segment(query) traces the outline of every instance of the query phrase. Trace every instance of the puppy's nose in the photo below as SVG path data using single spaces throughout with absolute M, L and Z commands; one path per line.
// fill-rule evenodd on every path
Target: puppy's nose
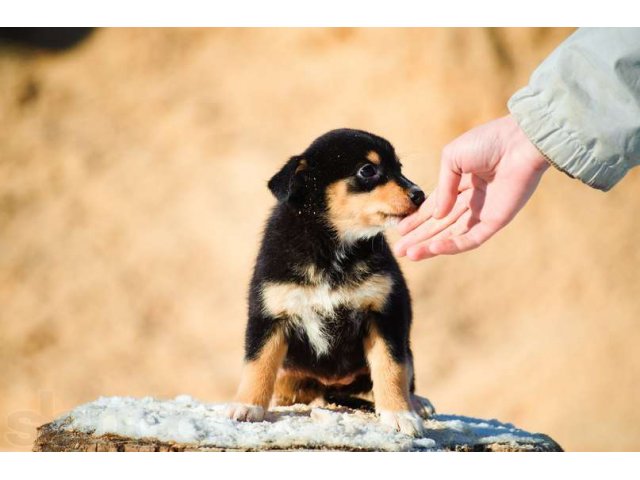
M 414 204 L 418 207 L 425 201 L 426 197 L 424 193 L 419 187 L 415 186 L 414 186 L 412 187 L 411 187 L 408 193 L 409 197 Z

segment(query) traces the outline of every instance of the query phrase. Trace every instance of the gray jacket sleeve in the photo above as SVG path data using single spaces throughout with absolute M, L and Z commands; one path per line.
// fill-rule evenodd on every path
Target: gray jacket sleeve
M 578 30 L 559 46 L 532 74 L 529 85 L 515 93 L 509 101 L 508 107 L 525 133 L 554 166 L 591 186 L 605 191 L 611 188 L 633 167 L 640 163 L 640 28 L 597 28 Z

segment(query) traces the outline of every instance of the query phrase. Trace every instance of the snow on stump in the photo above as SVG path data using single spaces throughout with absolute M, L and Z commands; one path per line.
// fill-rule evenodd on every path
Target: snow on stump
M 299 405 L 270 409 L 264 422 L 242 423 L 228 419 L 224 414 L 226 405 L 202 403 L 184 395 L 171 400 L 159 400 L 149 397 L 138 399 L 127 397 L 102 397 L 95 401 L 80 406 L 52 422 L 39 427 L 33 451 L 210 451 L 329 450 L 352 451 L 562 451 L 561 447 L 547 435 L 530 433 L 494 420 L 484 420 L 454 415 L 437 414 L 425 421 L 426 435 L 421 438 L 414 438 L 392 430 L 379 423 L 373 413 L 334 406 L 318 407 Z

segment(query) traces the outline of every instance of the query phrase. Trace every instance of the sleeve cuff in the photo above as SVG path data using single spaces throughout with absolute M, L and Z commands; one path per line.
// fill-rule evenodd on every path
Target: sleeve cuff
M 526 135 L 554 167 L 594 188 L 604 191 L 608 191 L 626 175 L 628 169 L 624 163 L 611 165 L 596 158 L 593 151 L 593 146 L 589 147 L 590 142 L 584 142 L 579 140 L 566 121 L 554 117 L 552 104 L 546 101 L 529 87 L 525 87 L 514 94 L 508 102 L 508 108 Z

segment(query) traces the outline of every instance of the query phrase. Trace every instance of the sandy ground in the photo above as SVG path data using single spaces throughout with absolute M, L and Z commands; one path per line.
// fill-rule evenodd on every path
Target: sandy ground
M 391 139 L 402 158 L 407 175 L 427 189 L 434 187 L 441 147 L 466 129 L 506 112 L 505 102 L 537 65 L 571 30 L 431 30 L 132 30 L 99 30 L 77 49 L 55 55 L 0 47 L 0 450 L 29 450 L 37 426 L 78 404 L 106 395 L 173 397 L 184 392 L 204 401 L 227 401 L 234 393 L 241 365 L 246 289 L 263 222 L 273 201 L 264 184 L 288 156 L 301 152 L 312 139 L 331 128 L 346 126 L 367 129 Z M 640 299 L 640 228 L 636 225 L 640 171 L 631 172 L 611 193 L 603 194 L 550 169 L 526 210 L 505 230 L 479 251 L 417 263 L 402 262 L 415 303 L 414 345 L 419 393 L 429 397 L 440 412 L 498 419 L 531 431 L 544 431 L 569 450 L 640 450 Z

